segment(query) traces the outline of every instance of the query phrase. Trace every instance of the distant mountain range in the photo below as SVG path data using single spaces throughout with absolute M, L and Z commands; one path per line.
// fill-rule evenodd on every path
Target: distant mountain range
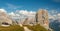
M 58 20 L 50 20 L 53 22 L 50 22 L 50 28 L 51 28 L 55 31 L 60 31 L 60 20 L 56 19 Z

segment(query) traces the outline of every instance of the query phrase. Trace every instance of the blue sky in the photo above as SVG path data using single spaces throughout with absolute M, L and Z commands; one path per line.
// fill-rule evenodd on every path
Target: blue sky
M 14 12 L 17 10 L 24 10 L 33 11 L 37 11 L 39 9 L 43 8 L 44 9 L 48 9 L 49 11 L 54 10 L 58 11 L 59 13 L 60 7 L 60 0 L 0 0 L 0 8 L 3 8 L 9 12 L 13 11 Z

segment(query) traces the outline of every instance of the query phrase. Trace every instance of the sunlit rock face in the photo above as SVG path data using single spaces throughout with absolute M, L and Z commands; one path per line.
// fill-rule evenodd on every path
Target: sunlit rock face
M 12 21 L 9 17 L 5 12 L 1 12 L 0 10 L 0 23 L 1 25 L 4 21 L 5 22 L 9 24 L 12 24 Z
M 35 24 L 35 19 L 33 17 L 29 17 L 28 19 L 27 17 L 23 23 L 23 25 L 31 25 Z
M 36 13 L 36 23 L 37 23 L 45 27 L 46 28 L 50 27 L 49 26 L 49 21 L 48 23 L 49 18 L 48 20 L 48 14 L 47 10 L 42 9 L 40 10 Z

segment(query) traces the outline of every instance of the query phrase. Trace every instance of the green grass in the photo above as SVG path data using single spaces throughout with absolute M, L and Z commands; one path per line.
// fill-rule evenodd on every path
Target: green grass
M 0 31 L 24 31 L 24 29 L 18 25 L 12 25 L 8 27 L 6 27 L 0 26 Z
M 0 31 L 24 31 L 23 27 L 21 27 L 18 25 L 12 25 L 8 27 L 6 27 L 0 26 Z M 31 26 L 27 25 L 23 25 L 29 28 L 30 30 L 35 31 L 48 31 L 46 29 L 38 24 L 38 25 Z

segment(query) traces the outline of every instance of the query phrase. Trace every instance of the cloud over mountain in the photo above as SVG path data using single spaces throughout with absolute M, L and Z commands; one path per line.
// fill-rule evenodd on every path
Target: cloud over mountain
M 14 12 L 11 12 L 7 15 L 16 16 Z
M 35 16 L 36 12 L 24 10 L 20 10 L 19 13 L 22 14 L 29 16 Z
M 19 18 L 19 16 L 24 18 L 24 16 L 30 17 L 34 17 L 36 13 L 35 11 L 31 11 L 25 10 L 16 10 L 16 12 L 13 12 L 13 11 L 9 13 L 7 13 L 8 12 L 4 9 L 0 9 L 0 11 L 6 13 L 8 14 L 6 15 L 10 15 L 14 17 L 15 15 L 17 19 L 18 16 Z M 60 18 L 60 13 L 59 13 L 55 10 L 50 11 L 48 12 L 49 18 L 49 19 L 53 19 L 54 20 Z
M 55 10 L 52 10 L 48 12 L 49 14 L 49 19 L 53 19 L 53 20 L 57 19 L 57 14 L 59 13 Z
M 0 12 L 8 13 L 7 12 L 5 9 L 0 9 Z

